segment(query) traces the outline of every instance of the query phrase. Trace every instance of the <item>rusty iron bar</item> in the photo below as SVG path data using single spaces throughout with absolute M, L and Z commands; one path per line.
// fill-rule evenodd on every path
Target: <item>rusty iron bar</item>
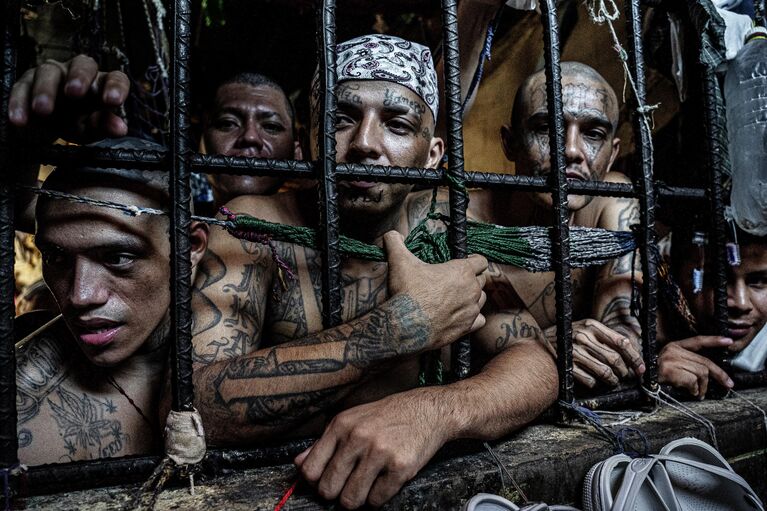
M 443 52 L 444 65 L 446 128 L 448 152 L 448 164 L 446 172 L 450 180 L 449 193 L 450 216 L 451 220 L 448 231 L 448 236 L 451 254 L 454 259 L 461 259 L 467 257 L 466 212 L 469 200 L 465 185 L 462 109 L 460 83 L 460 62 L 458 34 L 457 0 L 442 0 Z M 471 366 L 471 345 L 469 337 L 465 336 L 451 345 L 451 370 L 453 379 L 461 379 L 468 376 Z
M 625 0 L 629 66 L 634 82 L 636 96 L 632 101 L 634 135 L 637 142 L 638 151 L 634 153 L 635 168 L 641 171 L 635 176 L 637 190 L 639 194 L 640 216 L 640 224 L 638 240 L 641 253 L 643 280 L 641 288 L 642 306 L 640 312 L 640 321 L 642 332 L 642 344 L 643 356 L 646 369 L 643 379 L 644 384 L 654 391 L 657 387 L 658 371 L 656 339 L 657 289 L 657 266 L 655 246 L 656 242 L 655 223 L 655 192 L 653 178 L 652 134 L 649 125 L 641 114 L 635 111 L 638 107 L 646 104 L 645 70 L 642 40 L 641 9 L 639 0 Z
M 189 117 L 190 91 L 191 0 L 175 0 L 171 3 L 170 16 L 171 24 L 170 39 L 173 43 L 171 53 L 170 104 L 170 126 L 168 162 L 170 166 L 170 188 L 173 210 L 170 218 L 171 268 L 171 279 L 170 286 L 172 299 L 170 312 L 172 336 L 175 342 L 171 343 L 172 407 L 174 411 L 190 411 L 194 409 L 194 397 L 192 377 L 192 336 L 191 332 L 192 316 L 191 302 L 192 286 L 191 278 L 192 272 L 190 257 L 191 247 L 189 236 L 191 221 L 191 200 L 190 181 L 191 167 L 189 163 L 191 143 Z
M 559 376 L 559 400 L 570 404 L 574 399 L 573 357 L 572 344 L 572 290 L 570 260 L 568 190 L 566 175 L 565 144 L 565 125 L 563 112 L 558 21 L 556 7 L 554 0 L 541 1 L 541 10 L 543 26 L 546 85 L 548 111 L 550 152 L 550 173 L 553 213 L 553 227 L 552 256 L 555 273 L 557 346 L 557 364 Z M 566 408 L 560 407 L 560 420 L 569 421 L 569 414 Z
M 334 0 L 317 0 L 317 34 L 319 69 L 319 85 L 321 93 L 321 110 L 322 128 L 318 134 L 320 161 L 319 168 L 320 246 L 323 258 L 321 281 L 322 285 L 323 325 L 327 328 L 341 324 L 342 315 L 341 259 L 339 249 L 339 218 L 337 205 L 336 172 L 336 117 L 337 105 L 336 86 L 337 80 L 336 57 L 336 36 L 335 13 L 336 5 Z
M 9 144 L 8 102 L 16 74 L 16 61 L 20 22 L 20 9 L 18 0 L 4 1 L 3 14 L 3 45 L 2 82 L 0 93 L 0 469 L 10 468 L 18 462 L 17 412 L 16 405 L 16 365 L 14 343 L 15 290 L 14 267 L 14 193 L 12 172 L 9 164 L 11 148 Z

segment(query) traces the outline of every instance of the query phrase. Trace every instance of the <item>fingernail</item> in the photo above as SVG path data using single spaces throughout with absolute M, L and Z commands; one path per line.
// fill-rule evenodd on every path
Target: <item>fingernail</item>
M 34 97 L 32 103 L 32 108 L 35 110 L 47 109 L 48 105 L 49 105 L 49 101 L 47 96 L 43 94 Z
M 722 338 L 722 343 L 728 345 L 733 343 L 734 342 L 733 339 L 729 338 Z
M 120 92 L 114 89 L 109 89 L 106 94 L 106 99 L 110 101 L 119 101 L 120 97 Z
M 638 369 L 639 373 L 642 374 L 644 373 L 646 369 L 645 364 L 641 364 Z
M 726 384 L 728 388 L 732 388 L 734 385 L 734 384 L 733 380 L 728 378 Z
M 23 117 L 23 113 L 21 109 L 17 108 L 12 110 L 9 113 L 9 119 L 14 122 L 21 122 Z
M 82 90 L 83 86 L 83 82 L 79 78 L 75 78 L 70 80 L 66 83 L 64 92 L 68 94 L 74 93 L 78 93 Z

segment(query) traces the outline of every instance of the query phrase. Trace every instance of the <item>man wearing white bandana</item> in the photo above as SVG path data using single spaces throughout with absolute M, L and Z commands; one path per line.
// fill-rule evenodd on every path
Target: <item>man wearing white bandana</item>
M 210 444 L 252 443 L 278 438 L 323 434 L 317 442 L 295 460 L 302 474 L 324 498 L 337 499 L 345 508 L 384 504 L 427 463 L 446 441 L 462 438 L 495 439 L 531 421 L 556 398 L 557 375 L 552 358 L 536 338 L 535 320 L 519 307 L 483 316 L 486 260 L 478 255 L 433 266 L 419 261 L 404 247 L 403 238 L 426 216 L 432 192 L 411 193 L 412 185 L 363 181 L 344 181 L 337 183 L 341 233 L 386 248 L 387 264 L 350 259 L 341 261 L 344 325 L 323 330 L 321 315 L 321 255 L 315 250 L 285 243 L 275 243 L 276 256 L 290 267 L 295 276 L 286 279 L 278 269 L 269 246 L 242 242 L 219 230 L 212 231 L 195 290 L 195 383 L 197 406 L 203 416 Z M 438 103 L 436 75 L 428 48 L 395 37 L 372 35 L 338 45 L 336 143 L 338 162 L 435 168 L 443 155 L 444 141 L 433 136 Z M 228 204 L 229 209 L 279 223 L 314 227 L 318 225 L 317 191 L 313 189 L 263 196 L 239 197 Z M 418 387 L 419 371 L 423 353 L 440 349 L 447 364 L 450 344 L 471 331 L 476 357 L 489 361 L 469 378 L 442 386 Z M 511 336 L 497 333 L 514 330 Z
M 337 499 L 347 508 L 383 504 L 420 470 L 446 441 L 461 438 L 495 439 L 531 421 L 556 398 L 557 377 L 553 360 L 538 340 L 535 320 L 518 304 L 510 303 L 504 311 L 492 311 L 483 291 L 487 261 L 480 256 L 434 265 L 420 262 L 404 247 L 403 238 L 427 216 L 432 192 L 411 193 L 412 185 L 355 181 L 337 183 L 341 233 L 386 248 L 387 263 L 347 259 L 342 261 L 343 325 L 323 330 L 321 310 L 321 256 L 317 251 L 286 243 L 274 243 L 274 254 L 269 246 L 239 241 L 220 229 L 211 230 L 207 254 L 200 263 L 193 295 L 196 405 L 203 417 L 209 444 L 250 444 L 284 438 L 323 434 L 312 448 L 295 459 L 300 470 L 324 498 Z M 371 35 L 338 45 L 336 144 L 338 162 L 436 168 L 444 152 L 444 142 L 433 135 L 438 109 L 437 78 L 428 48 L 391 36 Z M 317 190 L 311 189 L 266 196 L 242 196 L 228 202 L 229 209 L 279 223 L 318 227 Z M 488 361 L 468 379 L 442 386 L 418 387 L 422 355 L 435 350 L 448 365 L 450 344 L 471 332 L 475 359 Z M 108 108 L 121 100 L 112 93 L 124 91 L 106 81 L 101 90 L 105 107 L 93 117 L 111 135 L 121 135 L 124 127 Z M 12 118 L 18 120 L 18 103 L 40 103 L 32 95 L 16 94 Z M 292 278 L 278 268 L 274 255 L 292 270 Z M 71 90 L 76 76 L 68 76 L 64 92 Z M 442 196 L 437 207 L 447 211 Z

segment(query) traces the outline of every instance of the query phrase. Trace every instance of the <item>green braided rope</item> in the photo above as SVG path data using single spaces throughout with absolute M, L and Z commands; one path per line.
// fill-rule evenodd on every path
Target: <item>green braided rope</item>
M 468 252 L 482 255 L 492 262 L 516 266 L 533 272 L 552 270 L 551 251 L 551 229 L 546 227 L 504 227 L 472 221 L 467 221 L 467 244 Z M 592 228 L 573 227 L 570 231 L 571 267 L 583 267 L 603 264 L 612 259 L 629 253 L 637 247 L 632 233 Z M 229 216 L 231 224 L 227 231 L 239 238 L 248 239 L 251 234 L 264 235 L 272 240 L 292 243 L 318 250 L 318 237 L 315 229 L 274 223 L 243 214 Z M 405 244 L 409 250 L 421 260 L 428 263 L 440 263 L 451 259 L 447 232 L 430 232 L 427 223 L 429 218 L 448 223 L 450 219 L 440 214 L 431 214 L 414 228 L 406 238 Z M 345 256 L 374 261 L 386 261 L 386 255 L 382 248 L 342 235 L 339 238 L 339 252 Z

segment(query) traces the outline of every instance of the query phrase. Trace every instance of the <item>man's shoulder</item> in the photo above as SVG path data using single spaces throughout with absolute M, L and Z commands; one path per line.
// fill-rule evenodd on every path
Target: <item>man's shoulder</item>
M 575 214 L 574 225 L 585 227 L 599 227 L 614 230 L 627 230 L 634 221 L 634 217 L 638 212 L 638 203 L 636 199 L 623 197 L 615 197 L 597 196 L 587 205 Z M 622 184 L 631 184 L 631 180 L 621 172 L 614 171 L 605 175 L 604 182 Z
M 258 217 L 258 218 L 272 222 L 281 222 L 295 224 L 298 220 L 298 206 L 300 191 L 295 191 L 291 190 L 270 195 L 245 195 L 234 198 L 224 206 L 234 213 L 242 213 Z

